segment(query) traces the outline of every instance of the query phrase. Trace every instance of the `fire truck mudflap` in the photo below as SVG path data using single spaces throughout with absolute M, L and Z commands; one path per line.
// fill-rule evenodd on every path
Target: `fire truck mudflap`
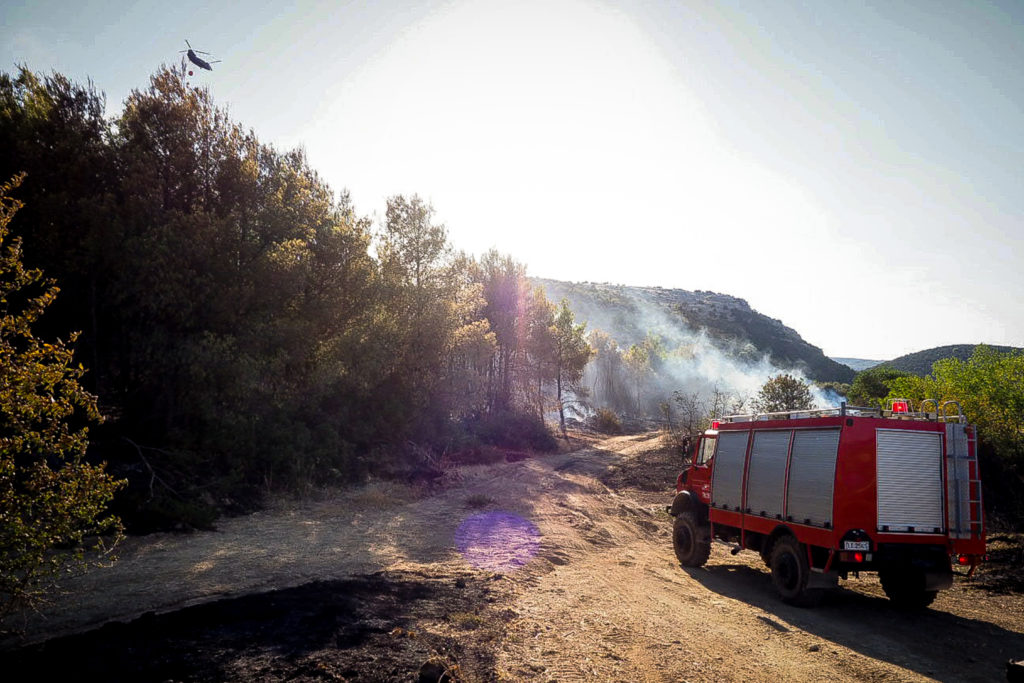
M 841 578 L 860 571 L 876 571 L 888 597 L 900 607 L 925 608 L 939 591 L 953 586 L 952 558 L 972 571 L 985 554 L 985 537 L 975 433 L 954 401 L 913 412 L 909 401 L 898 401 L 883 409 L 850 407 L 722 418 L 697 441 L 690 466 L 679 478 L 670 512 L 675 518 L 673 538 L 677 556 L 683 565 L 698 566 L 707 561 L 712 538 L 734 544 L 734 552 L 744 549 L 757 550 L 771 570 L 774 585 L 785 602 L 812 606 Z

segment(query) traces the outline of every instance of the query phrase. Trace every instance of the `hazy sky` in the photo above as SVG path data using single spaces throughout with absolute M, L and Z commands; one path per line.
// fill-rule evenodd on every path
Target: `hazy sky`
M 224 62 L 196 76 L 238 120 L 278 147 L 305 146 L 311 163 L 335 189 L 349 188 L 360 213 L 382 215 L 385 197 L 416 192 L 431 202 L 456 247 L 478 254 L 493 246 L 527 264 L 530 274 L 553 278 L 719 291 L 745 298 L 759 311 L 780 319 L 830 355 L 884 359 L 941 344 L 983 342 L 1024 346 L 1024 185 L 1024 3 L 964 1 L 675 2 L 556 0 L 401 2 L 198 3 L 191 0 L 126 3 L 0 0 L 0 64 L 8 71 L 17 63 L 96 82 L 114 115 L 131 88 L 144 86 L 160 63 L 177 63 L 185 39 Z

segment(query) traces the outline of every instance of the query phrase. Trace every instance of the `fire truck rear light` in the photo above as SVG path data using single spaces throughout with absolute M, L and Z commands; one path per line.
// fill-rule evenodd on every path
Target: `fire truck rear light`
M 839 552 L 839 560 L 842 562 L 861 564 L 867 561 L 871 561 L 872 557 L 870 553 L 844 551 Z
M 715 430 L 719 429 L 720 425 L 720 421 L 714 420 L 716 421 L 712 421 L 711 425 L 711 429 Z
M 957 557 L 958 564 L 963 565 L 967 565 L 971 562 L 969 556 L 961 554 Z

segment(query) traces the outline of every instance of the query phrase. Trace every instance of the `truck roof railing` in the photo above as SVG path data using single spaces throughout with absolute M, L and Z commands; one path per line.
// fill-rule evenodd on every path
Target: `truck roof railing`
M 871 417 L 904 420 L 965 423 L 966 419 L 957 401 L 946 401 L 940 404 L 934 399 L 923 399 L 919 405 L 919 410 L 914 411 L 911 401 L 904 399 L 888 399 L 887 408 L 849 405 L 843 402 L 837 407 L 815 409 L 730 415 L 717 418 L 720 423 L 731 423 L 788 419 L 797 419 L 823 417 Z M 930 411 L 924 410 L 927 404 L 933 404 L 934 410 Z

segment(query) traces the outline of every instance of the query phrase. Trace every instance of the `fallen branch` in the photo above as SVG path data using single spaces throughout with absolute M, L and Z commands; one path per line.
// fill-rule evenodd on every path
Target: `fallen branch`
M 158 482 L 181 500 L 182 496 L 178 492 L 165 481 L 157 475 L 154 469 L 142 453 L 142 447 L 127 437 L 122 437 L 124 440 L 135 448 L 139 457 L 150 473 L 149 492 L 149 497 L 146 502 L 149 502 L 154 496 L 153 486 L 154 482 Z M 167 452 L 160 449 L 146 447 L 148 449 L 163 453 Z

